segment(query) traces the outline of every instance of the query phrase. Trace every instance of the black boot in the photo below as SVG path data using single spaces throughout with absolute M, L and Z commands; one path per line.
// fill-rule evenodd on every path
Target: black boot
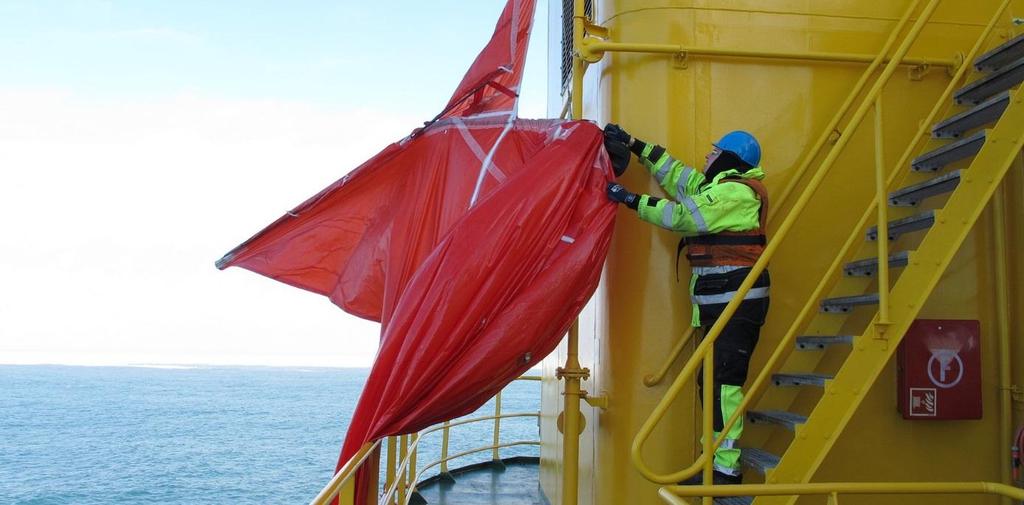
M 742 475 L 729 475 L 715 470 L 713 473 L 713 485 L 735 485 L 742 484 Z M 678 485 L 703 485 L 703 473 L 699 473 L 699 474 L 678 483 Z

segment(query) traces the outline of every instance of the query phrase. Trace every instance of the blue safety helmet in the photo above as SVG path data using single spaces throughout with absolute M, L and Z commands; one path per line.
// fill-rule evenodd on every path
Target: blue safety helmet
M 758 167 L 761 156 L 761 149 L 759 143 L 753 135 L 745 131 L 737 130 L 725 134 L 714 146 L 721 150 L 730 152 L 752 167 Z

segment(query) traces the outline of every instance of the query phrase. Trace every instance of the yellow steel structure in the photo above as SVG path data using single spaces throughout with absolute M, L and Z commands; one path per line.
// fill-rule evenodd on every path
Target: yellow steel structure
M 927 137 L 934 122 L 956 112 L 949 101 L 953 91 L 978 76 L 965 62 L 1019 33 L 1014 16 L 1024 11 L 1024 2 L 1013 0 L 944 1 L 778 0 L 595 0 L 592 17 L 583 16 L 583 2 L 574 0 L 571 101 L 551 104 L 555 114 L 565 104 L 572 117 L 619 123 L 639 138 L 664 145 L 679 159 L 698 161 L 722 132 L 746 128 L 760 138 L 772 200 L 768 251 L 740 291 L 748 290 L 757 272 L 772 261 L 772 309 L 750 368 L 757 377 L 748 387 L 748 405 L 807 413 L 807 421 L 792 433 L 769 426 L 748 425 L 742 445 L 770 449 L 783 457 L 763 482 L 749 470 L 742 489 L 712 488 L 717 496 L 764 495 L 754 503 L 812 502 L 875 503 L 905 503 L 907 493 L 938 493 L 928 503 L 996 503 L 998 494 L 1020 500 L 1021 492 L 1010 485 L 1009 448 L 1012 428 L 1021 424 L 1022 333 L 1011 317 L 1024 309 L 1019 291 L 1024 275 L 1017 252 L 1024 242 L 1024 185 L 1019 154 L 1024 138 L 1024 107 L 1017 93 L 974 159 L 952 166 L 964 170 L 960 185 L 945 202 L 922 202 L 919 209 L 889 208 L 889 192 L 930 178 L 907 170 L 911 158 L 943 144 Z M 709 476 L 711 451 L 710 416 L 693 417 L 697 404 L 691 379 L 701 363 L 710 382 L 709 350 L 722 325 L 715 325 L 702 340 L 690 330 L 686 286 L 673 275 L 676 236 L 643 223 L 625 209 L 620 216 L 604 282 L 580 318 L 578 339 L 545 362 L 545 377 L 570 355 L 593 370 L 582 386 L 607 393 L 607 410 L 585 410 L 578 471 L 558 444 L 574 444 L 557 432 L 555 417 L 564 406 L 552 402 L 562 394 L 557 381 L 545 381 L 542 403 L 542 485 L 552 504 L 660 503 L 658 483 L 668 484 L 702 471 Z M 895 413 L 895 370 L 890 358 L 915 317 L 981 320 L 985 417 L 978 421 L 910 422 Z M 838 371 L 822 390 L 761 388 L 773 373 L 782 370 Z M 875 277 L 842 277 L 843 264 L 866 257 L 888 258 L 890 249 L 911 251 L 907 266 L 890 274 L 888 261 L 878 261 Z M 792 353 L 797 335 L 841 335 L 857 331 L 852 348 L 812 353 Z M 878 304 L 846 314 L 816 314 L 823 297 L 877 292 Z M 887 241 L 890 220 L 909 217 L 922 209 L 935 211 L 934 225 L 928 231 Z M 658 194 L 659 188 L 635 165 L 621 180 L 629 189 Z M 712 489 L 670 486 L 660 495 L 672 504 L 678 495 L 709 496 Z M 579 473 L 580 486 L 567 494 L 565 475 Z M 552 5 L 549 18 L 557 27 L 562 5 Z M 881 240 L 865 243 L 863 236 L 870 225 Z

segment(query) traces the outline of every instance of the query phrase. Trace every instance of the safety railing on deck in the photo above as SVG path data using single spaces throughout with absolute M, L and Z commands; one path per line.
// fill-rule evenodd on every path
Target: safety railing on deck
M 702 470 L 704 482 L 711 482 L 713 468 L 711 456 L 724 440 L 706 435 L 713 432 L 713 409 L 704 409 L 702 454 L 687 468 L 667 474 L 656 473 L 643 461 L 641 449 L 670 406 L 693 377 L 698 367 L 703 363 L 703 377 L 706 384 L 712 384 L 714 363 L 711 356 L 714 343 L 789 231 L 870 110 L 874 108 L 876 135 L 876 200 L 869 206 L 861 220 L 822 280 L 752 385 L 736 412 L 725 422 L 721 433 L 727 433 L 743 414 L 751 402 L 758 397 L 768 378 L 794 341 L 796 334 L 809 320 L 817 301 L 834 282 L 834 274 L 851 253 L 856 240 L 873 213 L 877 213 L 879 222 L 878 235 L 884 238 L 886 192 L 899 171 L 927 136 L 928 128 L 965 75 L 969 64 L 961 65 L 948 86 L 895 168 L 886 177 L 881 152 L 881 92 L 938 6 L 941 0 L 929 0 L 881 73 L 863 99 L 848 123 L 845 133 L 841 134 L 768 244 L 765 250 L 731 300 L 637 434 L 632 444 L 631 455 L 635 467 L 646 479 L 663 484 L 674 483 L 693 476 Z M 963 62 L 972 61 L 1009 4 L 1009 0 L 1004 0 Z M 920 3 L 916 0 L 910 5 L 876 59 L 881 62 Z M 746 486 L 732 486 L 741 490 L 744 495 L 769 494 L 800 494 L 804 492 L 783 492 L 769 486 Z M 691 488 L 692 496 L 737 495 L 740 491 L 713 493 L 711 489 L 720 490 L 717 486 L 698 486 Z M 880 272 L 886 266 L 885 239 L 879 241 Z M 888 284 L 880 284 L 881 307 L 887 306 Z M 704 405 L 713 405 L 713 388 L 704 388 Z M 811 153 L 807 159 L 814 159 L 815 153 Z
M 500 443 L 501 419 L 529 417 L 539 418 L 539 412 L 502 414 L 501 409 L 501 391 L 495 397 L 495 408 L 494 415 L 448 421 L 425 429 L 417 433 L 386 437 L 385 476 L 384 490 L 377 502 L 382 505 L 406 505 L 412 497 L 416 486 L 428 470 L 439 466 L 441 476 L 448 475 L 448 463 L 453 460 L 491 450 L 492 461 L 500 461 L 500 449 L 528 445 L 539 446 L 540 442 L 536 440 Z M 331 480 L 310 503 L 310 505 L 328 505 L 339 499 L 341 505 L 350 505 L 353 501 L 354 474 L 363 466 L 370 456 L 381 444 L 382 440 L 366 444 L 333 476 Z M 455 427 L 486 421 L 493 421 L 492 443 L 472 449 L 449 455 L 450 430 Z M 443 432 L 439 459 L 429 463 L 417 471 L 418 447 L 422 437 L 438 431 Z M 521 376 L 515 381 L 541 381 L 541 376 Z

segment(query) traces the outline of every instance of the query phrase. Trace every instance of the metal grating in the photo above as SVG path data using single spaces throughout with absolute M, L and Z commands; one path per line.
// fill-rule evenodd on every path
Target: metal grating
M 568 90 L 571 80 L 572 67 L 573 31 L 573 0 L 562 0 L 562 49 L 561 72 L 561 95 L 564 96 Z M 593 0 L 585 0 L 584 5 L 584 10 L 585 14 L 589 19 L 593 19 Z

